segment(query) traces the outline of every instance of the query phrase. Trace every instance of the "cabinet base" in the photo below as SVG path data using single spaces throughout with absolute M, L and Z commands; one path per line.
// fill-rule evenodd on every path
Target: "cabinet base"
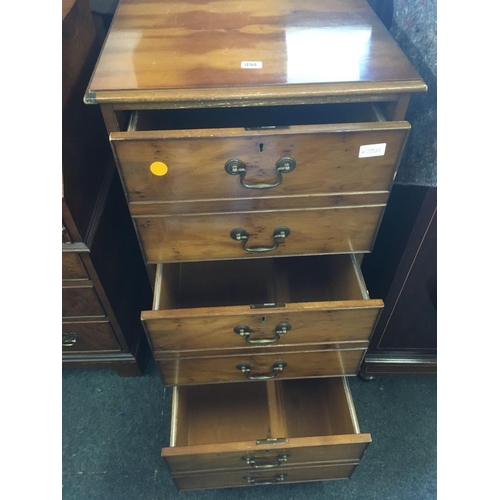
M 62 360 L 63 368 L 110 368 L 114 370 L 121 376 L 138 376 L 142 375 L 150 357 L 150 352 L 144 338 L 139 343 L 135 356 L 130 353 L 113 353 L 63 354 Z
M 63 368 L 110 368 L 116 371 L 121 376 L 138 376 L 142 375 L 142 368 L 133 356 L 129 353 L 125 354 L 121 353 L 117 355 L 109 354 L 87 355 L 80 355 L 62 356 Z
M 437 375 L 437 354 L 432 354 L 404 353 L 391 351 L 386 353 L 380 352 L 372 354 L 367 354 L 360 370 L 359 377 L 364 380 L 371 380 L 377 375 L 391 375 L 410 374 Z

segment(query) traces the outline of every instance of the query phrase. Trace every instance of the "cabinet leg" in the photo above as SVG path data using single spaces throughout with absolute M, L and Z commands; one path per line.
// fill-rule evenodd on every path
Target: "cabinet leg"
M 368 375 L 360 372 L 359 374 L 358 372 L 358 378 L 363 381 L 366 382 L 373 380 L 376 377 L 373 375 Z
M 373 380 L 376 377 L 372 374 L 368 374 L 367 371 L 367 366 L 366 362 L 363 362 L 357 376 L 361 380 L 365 382 L 366 382 Z

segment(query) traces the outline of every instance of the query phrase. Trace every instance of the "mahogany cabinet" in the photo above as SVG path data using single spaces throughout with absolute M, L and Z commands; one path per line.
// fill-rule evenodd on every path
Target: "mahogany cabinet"
M 378 374 L 436 374 L 437 370 L 437 187 L 395 185 L 393 189 L 373 252 L 364 259 L 362 269 L 370 289 L 384 300 L 385 306 L 372 337 L 361 371 L 362 377 L 369 378 Z
M 141 374 L 141 365 L 148 348 L 139 317 L 140 311 L 150 302 L 151 292 L 144 265 L 113 160 L 101 114 L 97 108 L 86 106 L 83 100 L 86 87 L 104 40 L 103 27 L 95 23 L 87 0 L 64 0 L 62 30 L 62 214 L 62 355 L 63 367 L 80 366 L 111 367 L 123 375 Z

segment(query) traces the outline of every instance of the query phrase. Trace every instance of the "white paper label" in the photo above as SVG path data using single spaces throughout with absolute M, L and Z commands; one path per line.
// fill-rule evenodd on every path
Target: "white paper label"
M 263 65 L 262 61 L 242 61 L 241 64 L 241 68 L 248 69 L 260 69 L 264 66 Z
M 371 157 L 380 156 L 384 156 L 386 148 L 386 143 L 377 144 L 365 145 L 360 146 L 359 154 L 359 158 Z

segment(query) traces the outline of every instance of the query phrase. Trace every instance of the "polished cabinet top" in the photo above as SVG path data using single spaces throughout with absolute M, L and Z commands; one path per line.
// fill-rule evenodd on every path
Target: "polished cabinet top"
M 177 99 L 181 90 L 183 98 L 208 98 L 216 92 L 272 95 L 277 93 L 300 92 L 307 96 L 325 92 L 342 92 L 344 88 L 359 93 L 375 92 L 424 91 L 426 87 L 415 70 L 365 0 L 237 0 L 120 0 L 109 34 L 88 90 L 87 102 L 124 102 Z

